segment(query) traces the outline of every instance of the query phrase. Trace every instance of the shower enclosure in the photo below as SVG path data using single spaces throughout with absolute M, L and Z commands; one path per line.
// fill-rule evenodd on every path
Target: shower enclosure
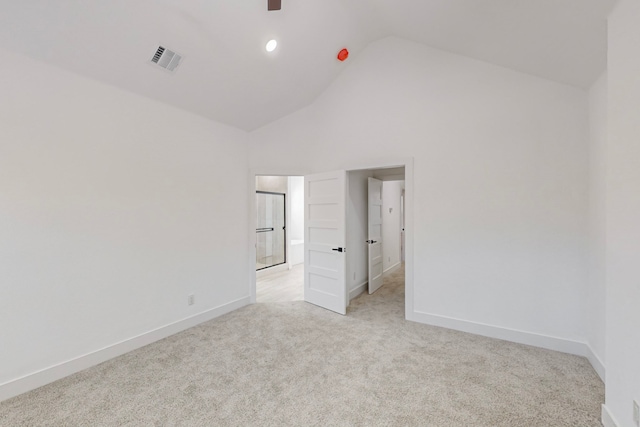
M 256 270 L 260 270 L 287 262 L 286 261 L 285 197 L 286 194 L 260 191 L 256 191 L 256 212 L 257 216 L 256 241 Z

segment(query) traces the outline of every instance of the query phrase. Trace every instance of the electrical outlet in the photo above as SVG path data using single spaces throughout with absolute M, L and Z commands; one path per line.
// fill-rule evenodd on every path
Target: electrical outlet
M 194 294 L 190 294 L 189 296 L 188 294 L 188 304 L 189 306 L 194 305 L 195 301 L 195 296 Z
M 633 403 L 633 419 L 636 426 L 640 426 L 640 406 L 636 400 L 634 400 Z

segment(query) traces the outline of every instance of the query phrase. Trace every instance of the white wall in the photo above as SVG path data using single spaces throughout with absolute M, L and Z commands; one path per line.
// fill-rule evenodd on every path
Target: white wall
M 313 105 L 251 133 L 250 165 L 254 168 L 280 170 L 294 167 L 309 173 L 346 168 L 387 158 L 414 157 L 414 196 L 415 311 L 406 315 L 418 320 L 491 334 L 497 331 L 508 337 L 573 352 L 586 351 L 585 315 L 588 245 L 588 177 L 588 106 L 587 92 L 392 37 L 374 43 L 350 61 L 347 68 Z
M 589 155 L 589 239 L 591 244 L 589 262 L 589 275 L 586 312 L 587 339 L 593 354 L 589 359 L 604 380 L 605 374 L 605 334 L 606 314 L 605 239 L 605 156 L 607 133 L 607 77 L 604 73 L 589 90 L 589 120 L 590 126 Z
M 191 316 L 234 302 L 234 307 L 248 302 L 249 283 L 247 146 L 245 133 L 167 106 L 2 50 L 3 63 L 0 79 L 0 267 L 0 399 L 25 389 L 13 380 L 99 350 Z M 195 294 L 195 305 L 187 306 L 187 294 Z
M 637 115 L 640 110 L 640 57 L 637 50 L 640 45 L 640 2 L 633 0 L 620 0 L 611 15 L 608 24 L 609 55 L 608 72 L 608 138 L 606 152 L 606 324 L 606 407 L 620 427 L 630 427 L 634 425 L 632 418 L 632 399 L 640 402 L 640 268 L 640 122 Z
M 386 271 L 398 265 L 401 261 L 401 209 L 400 205 L 402 190 L 404 185 L 404 181 L 383 181 L 382 193 L 383 195 L 382 220 L 383 238 L 383 270 Z

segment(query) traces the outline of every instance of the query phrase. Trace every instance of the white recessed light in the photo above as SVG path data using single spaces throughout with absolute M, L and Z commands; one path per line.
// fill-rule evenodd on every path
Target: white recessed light
M 266 50 L 269 52 L 271 52 L 275 50 L 277 46 L 277 41 L 273 39 L 269 41 L 268 41 L 266 45 Z

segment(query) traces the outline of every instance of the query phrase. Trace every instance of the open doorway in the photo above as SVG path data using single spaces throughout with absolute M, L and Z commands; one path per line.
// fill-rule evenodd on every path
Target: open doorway
M 255 264 L 256 286 L 256 302 L 280 302 L 303 300 L 304 263 L 303 240 L 304 233 L 303 176 L 275 176 L 257 175 L 255 179 L 255 214 L 254 218 L 255 228 Z
M 350 302 L 362 295 L 379 293 L 376 298 L 384 303 L 387 298 L 391 304 L 400 302 L 399 308 L 404 314 L 405 276 L 404 252 L 406 252 L 404 235 L 405 219 L 404 215 L 405 167 L 348 170 L 347 209 L 347 283 Z
M 361 226 L 366 227 L 367 216 L 349 215 L 349 224 L 347 224 L 347 210 L 354 208 L 350 199 L 359 191 L 352 189 L 358 180 L 366 181 L 370 175 L 386 181 L 400 181 L 405 180 L 403 206 L 404 227 L 405 233 L 400 243 L 402 263 L 395 263 L 387 256 L 386 275 L 393 270 L 402 272 L 402 283 L 405 291 L 402 297 L 403 307 L 400 307 L 401 315 L 408 320 L 413 320 L 413 229 L 413 159 L 409 158 L 382 160 L 336 171 L 319 173 L 296 167 L 277 167 L 271 170 L 267 168 L 252 169 L 249 173 L 252 188 L 256 191 L 255 180 L 257 176 L 300 176 L 304 181 L 304 219 L 308 214 L 312 216 L 313 211 L 309 205 L 307 186 L 315 180 L 326 180 L 319 187 L 327 190 L 326 181 L 342 176 L 336 183 L 336 190 L 341 196 L 334 195 L 331 199 L 336 201 L 333 205 L 337 210 L 324 208 L 316 210 L 316 214 L 327 215 L 334 211 L 342 211 L 342 230 L 334 235 L 342 238 L 317 243 L 313 240 L 321 235 L 310 232 L 314 223 L 324 223 L 319 226 L 324 229 L 326 224 L 335 224 L 335 220 L 327 222 L 327 218 L 315 217 L 313 221 L 304 220 L 304 233 L 309 235 L 300 246 L 303 250 L 305 262 L 310 261 L 310 268 L 305 267 L 301 283 L 303 287 L 303 300 L 344 315 L 349 302 L 367 290 L 368 273 L 358 274 L 366 265 L 363 259 L 358 261 L 357 254 L 367 257 L 366 234 L 359 235 L 345 229 L 352 230 Z M 341 300 L 334 310 L 331 304 L 313 300 L 313 281 L 307 276 L 321 273 L 327 278 L 327 271 L 333 271 L 336 285 L 334 290 L 318 286 L 318 290 L 325 290 L 324 296 Z M 256 279 L 262 274 L 256 274 L 255 266 L 256 256 L 256 241 L 252 235 L 250 251 L 251 269 L 250 282 L 251 302 L 257 302 Z M 326 263 L 334 258 L 343 259 L 344 265 L 338 269 Z M 256 219 L 251 215 L 249 226 L 251 234 L 255 233 Z M 256 209 L 255 193 L 250 194 L 252 211 Z M 325 254 L 318 256 L 317 250 L 322 247 Z M 322 282 L 316 281 L 317 285 L 329 284 L 326 279 Z M 324 260 L 326 265 L 312 265 Z M 363 197 L 367 188 L 361 187 Z M 315 250 L 313 257 L 307 250 Z M 377 299 L 384 293 L 376 292 Z M 315 202 L 328 203 L 314 198 Z M 358 204 L 363 208 L 366 202 Z M 398 213 L 395 208 L 391 213 Z M 364 215 L 364 209 L 359 212 Z

